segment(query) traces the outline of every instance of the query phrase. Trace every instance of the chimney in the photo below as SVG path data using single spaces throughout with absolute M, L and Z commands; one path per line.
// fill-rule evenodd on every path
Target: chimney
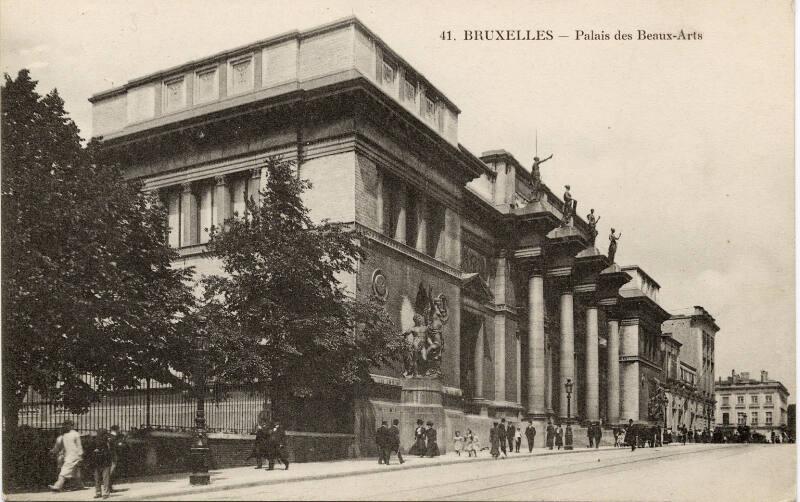
M 764 383 L 768 381 L 768 372 L 764 370 L 761 370 L 761 382 Z
M 749 379 L 749 372 L 742 372 L 740 375 L 741 380 L 744 381 L 750 380 Z

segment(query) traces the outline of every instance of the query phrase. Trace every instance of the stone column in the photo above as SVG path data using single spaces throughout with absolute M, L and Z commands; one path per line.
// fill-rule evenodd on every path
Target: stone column
M 551 347 L 546 353 L 546 366 L 545 370 L 546 374 L 546 378 L 545 397 L 544 397 L 546 412 L 550 414 L 554 412 L 552 403 L 553 387 L 553 352 Z
M 635 421 L 639 420 L 639 374 L 637 361 L 629 361 L 620 366 L 620 370 L 622 382 L 621 389 L 621 418 L 624 423 L 631 419 Z M 621 345 L 620 356 L 630 356 L 638 356 L 639 334 L 638 319 L 629 319 L 622 322 Z
M 522 406 L 522 393 L 521 370 L 521 343 L 520 334 L 521 333 L 517 332 L 514 337 L 515 341 L 516 351 L 516 366 L 515 364 L 516 372 L 516 402 Z
M 586 353 L 585 361 L 586 367 L 586 400 L 585 404 L 586 420 L 595 421 L 599 420 L 599 377 L 598 344 L 598 311 L 596 305 L 588 305 L 586 311 L 586 335 L 585 339 Z
M 212 224 L 221 229 L 222 229 L 225 221 L 230 217 L 231 201 L 230 192 L 226 183 L 226 178 L 223 174 L 215 177 L 215 188 L 213 204 L 213 209 Z
M 384 188 L 383 175 L 379 169 L 376 169 L 376 186 L 375 190 L 376 212 L 376 217 L 375 221 L 376 229 L 379 233 L 384 233 L 385 229 L 384 228 Z
M 181 204 L 181 228 L 182 232 L 181 245 L 186 246 L 199 243 L 198 226 L 198 207 L 196 195 L 194 194 L 191 182 L 182 183 Z
M 506 378 L 506 321 L 505 316 L 499 315 L 494 318 L 494 345 L 495 351 L 494 357 L 495 401 L 506 401 L 506 388 L 505 384 Z
M 544 322 L 544 281 L 542 273 L 532 273 L 528 281 L 528 369 L 528 413 L 534 415 L 543 415 L 545 411 L 545 345 Z
M 619 340 L 619 321 L 609 319 L 607 324 L 608 328 L 608 343 L 607 350 L 608 360 L 607 369 L 608 373 L 607 402 L 607 419 L 610 424 L 618 423 L 620 418 L 620 395 Z
M 261 174 L 261 168 L 255 168 L 251 170 L 251 176 L 248 182 L 248 186 L 247 190 L 248 198 L 252 198 L 257 205 L 260 203 Z
M 484 341 L 484 324 L 482 321 L 476 336 L 474 352 L 474 399 L 483 399 L 483 380 Z
M 571 291 L 562 291 L 560 299 L 560 329 L 561 333 L 560 356 L 560 378 L 557 383 L 561 397 L 560 402 L 560 414 L 563 418 L 567 418 L 567 396 L 565 386 L 566 380 L 570 379 L 575 383 L 574 360 L 574 330 L 573 307 L 573 295 Z M 577 385 L 573 387 L 571 411 L 571 416 L 575 417 L 575 401 L 574 397 L 577 393 Z
M 427 253 L 427 201 L 425 196 L 421 194 L 416 197 L 416 207 L 415 207 L 417 227 L 417 233 L 415 241 L 415 246 L 416 250 L 422 253 Z
M 397 215 L 394 239 L 405 244 L 406 242 L 406 223 L 408 204 L 408 195 L 406 186 L 403 182 L 399 182 L 397 193 Z

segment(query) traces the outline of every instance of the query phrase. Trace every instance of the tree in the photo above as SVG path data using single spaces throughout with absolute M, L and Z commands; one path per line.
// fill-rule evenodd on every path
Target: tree
M 267 180 L 258 204 L 250 198 L 245 215 L 236 215 L 226 223 L 226 230 L 212 229 L 208 251 L 222 261 L 225 275 L 207 277 L 203 282 L 205 304 L 199 310 L 204 320 L 210 324 L 210 361 L 214 378 L 223 383 L 266 383 L 273 405 L 289 397 L 327 396 L 338 395 L 370 381 L 369 368 L 395 360 L 401 349 L 401 336 L 379 300 L 354 298 L 336 278 L 355 273 L 358 261 L 366 258 L 356 233 L 342 225 L 325 221 L 313 224 L 300 196 L 311 184 L 296 177 L 292 162 L 270 157 L 266 164 Z
M 166 382 L 176 380 L 169 367 L 185 367 L 186 345 L 179 320 L 193 302 L 188 280 L 192 270 L 174 270 L 170 264 L 177 255 L 166 243 L 166 215 L 153 196 L 142 193 L 140 183 L 124 181 L 120 167 L 105 161 L 97 144 L 82 147 L 78 128 L 67 114 L 56 89 L 42 98 L 27 70 L 20 71 L 15 81 L 6 75 L 2 90 L 2 257 L 3 398 L 5 427 L 16 427 L 18 410 L 29 388 L 65 405 L 71 412 L 82 412 L 97 396 L 97 391 L 136 385 L 139 379 L 150 377 Z

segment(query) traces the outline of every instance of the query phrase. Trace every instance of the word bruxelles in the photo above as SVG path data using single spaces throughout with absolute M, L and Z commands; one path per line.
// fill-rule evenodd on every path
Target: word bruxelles
M 704 34 L 694 31 L 688 32 L 682 29 L 676 32 L 649 32 L 639 28 L 635 33 L 627 33 L 620 30 L 613 34 L 613 39 L 626 41 L 633 40 L 702 40 Z M 575 30 L 575 40 L 583 40 L 587 41 L 600 40 L 612 40 L 612 34 L 602 30 L 598 31 L 592 30 L 587 31 L 583 30 Z

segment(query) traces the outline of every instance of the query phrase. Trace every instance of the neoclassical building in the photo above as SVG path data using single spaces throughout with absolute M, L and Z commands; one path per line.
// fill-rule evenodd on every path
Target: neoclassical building
M 658 304 L 659 285 L 639 266 L 620 266 L 595 247 L 591 227 L 579 216 L 565 219 L 563 198 L 535 180 L 511 153 L 499 149 L 476 155 L 458 142 L 459 108 L 439 89 L 357 19 L 349 18 L 302 32 L 290 32 L 129 81 L 126 85 L 92 95 L 94 134 L 126 168 L 129 177 L 142 179 L 146 190 L 159 190 L 169 209 L 170 243 L 179 250 L 181 264 L 194 266 L 198 274 L 218 272 L 220 266 L 203 254 L 209 227 L 242 210 L 248 197 L 257 197 L 264 175 L 261 169 L 265 158 L 273 154 L 296 161 L 298 174 L 314 185 L 304 198 L 313 218 L 351 223 L 369 253 L 353 276 L 341 279 L 355 295 L 381 297 L 402 332 L 412 328 L 420 294 L 446 299 L 441 375 L 430 382 L 404 377 L 402 365 L 374 369 L 371 390 L 352 399 L 352 427 L 364 451 L 370 450 L 376 422 L 398 417 L 408 438 L 417 417 L 433 418 L 444 438 L 470 427 L 487 441 L 490 422 L 500 418 L 533 420 L 541 432 L 548 419 L 565 420 L 568 414 L 580 423 L 601 420 L 606 424 L 653 421 L 647 409 L 657 382 L 663 382 L 666 346 L 660 325 L 671 316 Z M 566 380 L 575 385 L 568 401 Z M 575 433 L 576 441 L 585 441 L 585 434 Z M 604 233 L 597 244 L 607 245 Z M 579 193 L 581 180 L 572 181 Z

